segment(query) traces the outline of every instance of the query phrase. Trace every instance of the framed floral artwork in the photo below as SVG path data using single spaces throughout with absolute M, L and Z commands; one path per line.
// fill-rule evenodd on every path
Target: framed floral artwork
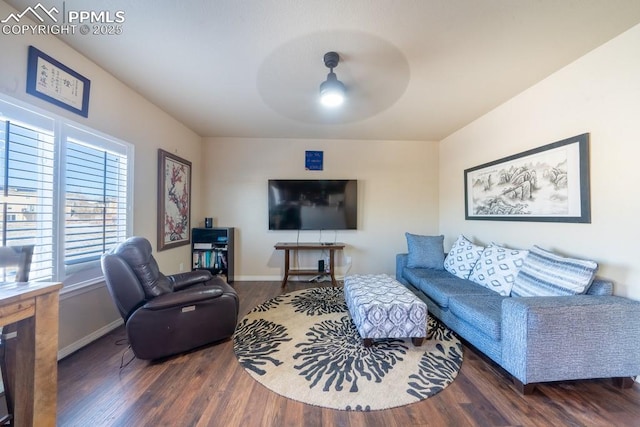
M 190 244 L 190 212 L 191 190 L 191 162 L 159 148 L 158 156 L 158 251 L 180 246 Z

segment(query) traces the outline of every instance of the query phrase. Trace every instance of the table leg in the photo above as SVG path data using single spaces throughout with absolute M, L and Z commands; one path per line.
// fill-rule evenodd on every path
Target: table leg
M 330 266 L 329 264 L 332 287 L 336 287 L 337 283 L 336 283 L 334 267 L 335 262 L 334 257 L 335 259 L 334 254 L 335 250 L 334 249 L 330 249 Z
M 289 272 L 290 266 L 290 260 L 289 253 L 290 253 L 289 249 L 285 249 L 284 252 L 284 275 L 281 287 L 283 290 L 287 284 Z
M 17 325 L 16 352 L 19 356 L 16 361 L 15 400 L 15 425 L 34 426 L 56 426 L 57 390 L 57 363 L 59 298 L 57 293 L 50 293 L 36 297 L 36 305 L 35 316 L 19 321 Z

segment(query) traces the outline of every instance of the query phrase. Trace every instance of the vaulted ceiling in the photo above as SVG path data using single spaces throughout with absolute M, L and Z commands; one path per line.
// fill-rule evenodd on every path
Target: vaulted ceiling
M 104 0 L 96 3 L 79 0 L 42 0 L 43 5 L 66 11 L 124 11 L 121 35 L 77 34 L 60 36 L 62 40 L 202 136 L 286 138 L 440 140 L 573 61 L 640 22 L 640 1 L 636 0 L 189 0 Z M 337 51 L 341 58 L 335 74 L 347 86 L 348 100 L 340 109 L 327 111 L 318 104 L 318 88 L 328 73 L 322 56 L 329 51 Z M 34 5 L 32 0 L 5 0 L 19 11 Z

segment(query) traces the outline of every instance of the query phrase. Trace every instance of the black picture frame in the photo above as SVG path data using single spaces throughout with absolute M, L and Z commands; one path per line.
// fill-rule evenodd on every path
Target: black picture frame
M 192 166 L 191 162 L 164 150 L 158 148 L 158 202 L 157 239 L 158 251 L 169 249 L 191 243 L 190 235 L 191 231 L 190 219 L 191 211 L 191 186 Z
M 591 223 L 589 155 L 589 134 L 585 133 L 464 170 L 465 210 L 465 220 L 471 220 L 552 222 Z
M 33 46 L 28 46 L 27 83 L 26 89 L 27 93 L 42 99 L 55 105 L 73 112 L 84 117 L 88 117 L 90 90 L 90 80 L 39 50 Z

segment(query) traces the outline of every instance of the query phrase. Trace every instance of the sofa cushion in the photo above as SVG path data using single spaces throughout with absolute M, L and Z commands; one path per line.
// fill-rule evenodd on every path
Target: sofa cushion
M 444 268 L 452 274 L 462 279 L 467 279 L 469 275 L 484 249 L 484 247 L 475 244 L 462 235 L 460 235 L 449 252 L 444 262 Z
M 528 252 L 527 250 L 519 250 L 506 248 L 492 243 L 485 248 L 475 265 L 469 277 L 470 280 L 504 296 L 509 296 L 517 275 L 523 264 L 524 259 Z
M 556 296 L 581 294 L 585 292 L 593 280 L 598 267 L 597 263 L 587 260 L 563 257 L 538 247 L 534 246 L 524 260 L 523 265 L 516 278 L 512 291 L 512 296 L 522 297 L 527 296 Z
M 610 280 L 600 279 L 595 277 L 591 284 L 585 293 L 589 295 L 602 296 L 609 296 L 613 295 L 613 284 Z
M 462 282 L 463 280 L 456 277 L 444 270 L 429 269 L 417 268 L 405 268 L 403 271 L 403 277 L 413 284 L 417 287 L 417 283 L 423 280 L 440 280 L 438 279 L 456 281 Z
M 504 299 L 509 297 L 494 294 L 492 295 L 468 295 L 452 296 L 449 300 L 449 309 L 453 314 L 497 341 L 501 340 L 501 323 L 502 311 L 501 306 Z
M 415 287 L 420 290 L 440 307 L 445 308 L 449 306 L 449 297 L 457 295 L 495 295 L 495 293 L 483 287 L 468 280 L 461 279 L 443 270 L 425 269 L 412 269 L 408 268 L 404 270 L 403 276 Z
M 442 270 L 444 269 L 444 250 L 443 245 L 444 235 L 434 236 L 427 236 L 405 233 L 408 249 L 408 255 L 407 266 L 411 268 L 428 268 Z

